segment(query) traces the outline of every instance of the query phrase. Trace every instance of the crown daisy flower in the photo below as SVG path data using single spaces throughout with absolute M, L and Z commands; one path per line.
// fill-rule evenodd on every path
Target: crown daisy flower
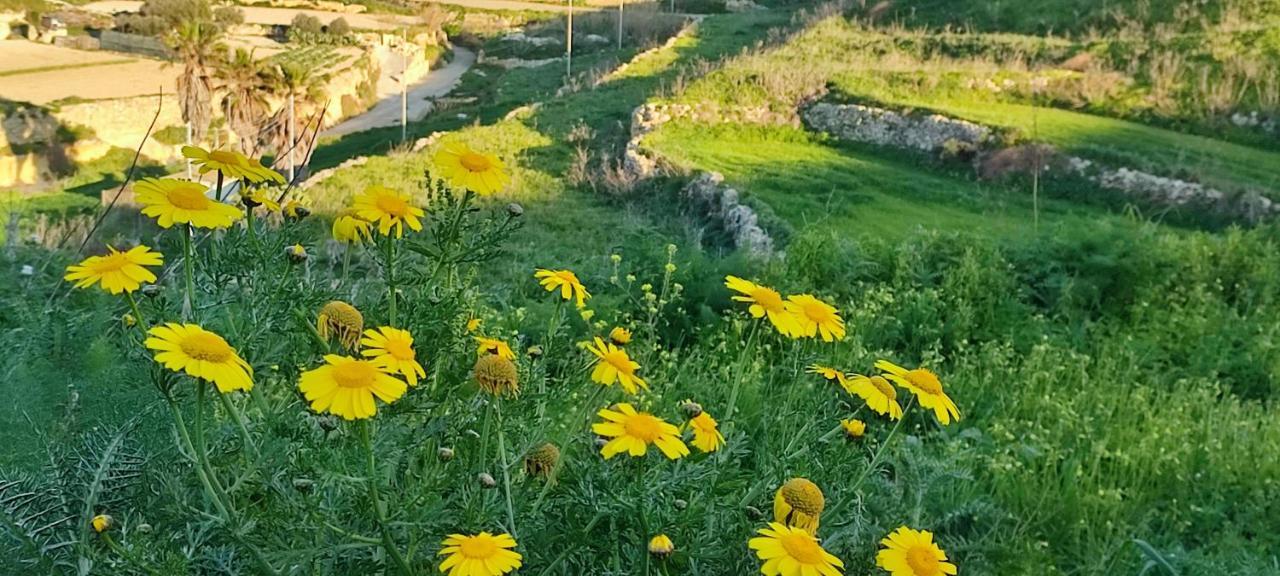
M 886 415 L 892 420 L 900 420 L 904 411 L 896 399 L 896 391 L 883 376 L 866 376 L 855 374 L 849 377 L 845 383 L 845 388 L 850 394 L 854 394 L 862 398 L 871 409 L 880 415 Z
M 419 231 L 423 228 L 420 219 L 425 214 L 423 210 L 412 205 L 408 195 L 386 187 L 374 185 L 367 188 L 353 199 L 353 207 L 360 218 L 377 225 L 380 233 L 385 236 L 390 236 L 393 228 L 397 239 L 402 236 L 404 225 L 414 231 Z
M 354 350 L 359 342 L 363 326 L 363 317 L 359 310 L 347 303 L 337 300 L 326 303 L 317 314 L 317 331 L 321 339 L 328 341 L 331 336 L 336 336 L 343 347 L 348 350 Z
M 813 535 L 801 529 L 789 527 L 773 521 L 768 528 L 758 530 L 759 536 L 751 539 L 748 544 L 750 549 L 755 550 L 758 558 L 763 561 L 761 573 L 766 576 L 841 576 L 844 565 L 839 558 L 827 552 Z
M 619 346 L 623 346 L 631 342 L 632 336 L 631 331 L 624 327 L 618 326 L 620 327 L 614 327 L 609 333 L 609 338 L 611 342 Z
M 304 201 L 296 199 L 291 199 L 282 206 L 281 211 L 285 218 L 291 220 L 295 221 L 303 219 L 311 214 L 311 210 Z
M 360 216 L 355 208 L 347 208 L 340 212 L 334 220 L 331 229 L 332 236 L 337 242 L 348 244 L 361 244 L 372 241 L 372 224 Z
M 479 195 L 484 196 L 500 191 L 509 183 L 510 179 L 503 164 L 496 156 L 475 151 L 462 142 L 452 142 L 444 146 L 434 157 L 435 165 L 440 174 L 454 186 L 472 191 Z
M 501 396 L 517 396 L 519 392 L 519 377 L 517 368 L 511 360 L 499 354 L 485 354 L 478 358 L 473 369 L 473 375 L 478 386 L 487 393 L 496 397 Z
M 782 335 L 793 338 L 799 338 L 800 326 L 796 318 L 787 310 L 782 296 L 774 290 L 735 276 L 726 276 L 725 286 L 729 289 L 740 294 L 732 297 L 734 301 L 749 303 L 748 312 L 755 318 L 767 317 L 772 324 Z
M 154 360 L 173 372 L 182 372 L 192 377 L 212 382 L 222 394 L 238 390 L 248 391 L 253 388 L 252 369 L 222 337 L 195 324 L 168 323 L 150 329 L 144 343 L 145 347 L 155 351 Z
M 477 344 L 477 355 L 482 356 L 491 354 L 500 356 L 509 360 L 514 360 L 515 356 L 514 352 L 507 343 L 501 340 L 497 339 L 480 336 L 473 337 Z
M 798 334 L 805 337 L 813 338 L 820 335 L 824 342 L 832 342 L 836 340 L 843 340 L 846 334 L 844 322 L 841 318 L 836 308 L 809 294 L 789 295 L 784 307 L 796 318 L 799 328 Z
M 483 323 L 483 319 L 478 317 L 473 316 L 468 319 L 465 326 L 467 333 L 475 333 L 482 327 Z
M 258 187 L 243 190 L 241 197 L 241 201 L 247 208 L 252 209 L 261 206 L 265 207 L 270 212 L 278 212 L 282 209 L 279 204 L 271 198 L 266 189 Z
M 725 444 L 725 439 L 718 429 L 718 422 L 706 412 L 702 411 L 688 421 L 688 426 L 693 432 L 694 437 L 692 443 L 696 447 L 706 453 L 716 452 Z
M 360 342 L 363 347 L 361 355 L 372 360 L 378 366 L 392 373 L 398 373 L 404 377 L 410 386 L 416 386 L 419 378 L 425 377 L 425 371 L 418 361 L 413 347 L 414 341 L 412 336 L 408 331 L 386 326 L 373 330 L 366 330 Z
M 376 414 L 375 396 L 384 403 L 389 404 L 397 400 L 406 392 L 407 384 L 387 373 L 374 362 L 351 357 L 330 354 L 324 356 L 325 365 L 302 373 L 299 383 L 299 389 L 310 403 L 312 410 L 318 413 L 329 413 L 350 420 L 370 418 Z
M 110 529 L 114 524 L 114 520 L 110 515 L 104 514 L 97 514 L 91 520 L 90 525 L 95 532 L 100 534 Z
M 580 308 L 585 307 L 585 301 L 591 297 L 588 291 L 571 270 L 557 270 L 537 269 L 534 277 L 540 279 L 539 283 L 550 293 L 558 289 L 562 298 L 566 301 L 576 299 L 576 305 Z
M 155 282 L 157 278 L 152 272 L 146 269 L 147 266 L 160 266 L 163 262 L 163 255 L 145 246 L 138 246 L 124 252 L 108 246 L 108 254 L 101 256 L 91 256 L 77 264 L 68 266 L 64 279 L 73 282 L 76 288 L 87 288 L 96 284 L 112 294 L 130 293 L 139 289 L 143 283 Z
M 147 178 L 138 182 L 135 188 L 135 201 L 142 206 L 142 214 L 156 219 L 159 226 L 169 228 L 176 224 L 187 224 L 199 228 L 212 229 L 229 227 L 242 216 L 241 211 L 233 206 L 218 202 L 206 196 L 207 188 L 201 184 L 182 180 Z
M 652 555 L 660 559 L 664 559 L 674 553 L 675 549 L 673 541 L 666 534 L 658 534 L 651 539 L 648 544 L 648 552 Z
M 886 378 L 913 393 L 919 401 L 922 407 L 933 410 L 936 418 L 943 425 L 948 425 L 953 419 L 959 421 L 961 417 L 959 410 L 952 400 L 945 392 L 942 384 L 934 373 L 924 368 L 919 368 L 908 370 L 886 360 L 878 360 L 874 366 L 886 373 Z
M 253 169 L 244 155 L 233 151 L 223 150 L 216 150 L 210 151 L 196 146 L 182 146 L 181 151 L 182 155 L 198 167 L 198 172 L 202 175 L 212 171 L 221 172 L 226 178 L 241 178 L 248 179 L 252 177 L 255 181 L 262 176 Z
M 601 338 L 596 337 L 593 344 L 587 345 L 587 349 L 598 358 L 597 362 L 591 376 L 592 380 L 604 386 L 610 386 L 617 381 L 628 394 L 636 394 L 639 386 L 648 390 L 648 385 L 643 379 L 636 375 L 636 371 L 640 368 L 639 364 L 631 360 L 626 351 L 610 343 L 606 343 Z
M 618 454 L 625 452 L 634 457 L 645 456 L 649 445 L 655 445 L 668 459 L 675 460 L 690 454 L 688 447 L 680 438 L 679 431 L 675 426 L 649 413 L 636 411 L 632 404 L 620 403 L 615 406 L 616 410 L 608 408 L 602 409 L 597 414 L 605 421 L 593 424 L 592 429 L 594 433 L 609 439 L 601 449 L 604 458 L 609 459 Z
M 848 389 L 847 381 L 844 372 L 835 368 L 818 364 L 807 366 L 805 372 L 819 375 L 829 382 L 834 382 L 838 384 L 843 388 Z
M 524 460 L 524 467 L 527 474 L 531 476 L 544 477 L 548 477 L 554 469 L 561 457 L 561 451 L 555 444 L 548 442 L 540 445 L 530 451 L 526 456 Z
M 825 501 L 822 491 L 818 486 L 808 479 L 797 477 L 789 480 L 780 487 L 775 494 L 773 510 L 776 522 L 804 530 L 810 534 L 816 535 Z
M 843 419 L 841 422 L 841 426 L 848 438 L 852 440 L 856 440 L 861 438 L 865 435 L 866 425 L 863 421 L 856 419 Z
M 958 568 L 947 560 L 946 553 L 933 542 L 933 534 L 927 531 L 917 531 L 903 525 L 881 541 L 882 548 L 876 555 L 876 565 L 890 572 L 891 576 L 932 576 L 955 575 Z
M 446 557 L 439 566 L 439 571 L 450 576 L 501 576 L 522 567 L 522 556 L 513 550 L 518 544 L 508 533 L 494 535 L 488 532 L 482 532 L 477 535 L 450 534 L 443 542 L 443 547 L 438 554 Z

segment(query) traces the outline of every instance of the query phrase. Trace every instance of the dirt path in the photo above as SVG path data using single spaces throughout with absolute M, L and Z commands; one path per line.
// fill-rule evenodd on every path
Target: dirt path
M 475 63 L 476 54 L 464 48 L 454 47 L 453 58 L 445 67 L 430 72 L 424 80 L 409 87 L 407 95 L 407 115 L 410 121 L 419 120 L 433 109 L 432 99 L 447 94 L 460 80 L 462 75 Z M 371 129 L 398 125 L 401 117 L 401 98 L 398 92 L 381 99 L 373 108 L 364 113 L 346 120 L 322 132 L 322 136 L 338 136 Z

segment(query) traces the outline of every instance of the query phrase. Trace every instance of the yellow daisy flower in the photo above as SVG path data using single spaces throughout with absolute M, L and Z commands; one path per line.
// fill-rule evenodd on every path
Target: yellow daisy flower
M 806 367 L 806 372 L 819 375 L 828 381 L 836 383 L 847 390 L 848 386 L 846 376 L 843 371 L 824 365 L 814 364 Z
M 477 336 L 473 338 L 477 343 L 477 355 L 481 356 L 489 354 L 499 355 L 509 360 L 515 360 L 515 354 L 508 344 L 501 340 L 481 336 Z
M 113 519 L 111 516 L 104 514 L 100 514 L 94 516 L 91 520 L 91 526 L 96 533 L 103 533 L 112 527 L 114 523 Z
M 626 351 L 610 343 L 606 343 L 601 338 L 595 337 L 593 345 L 588 345 L 587 349 L 598 358 L 597 362 L 591 376 L 592 380 L 604 386 L 611 386 L 616 380 L 628 394 L 637 394 L 637 387 L 648 389 L 648 385 L 643 379 L 636 375 L 636 371 L 640 368 L 639 364 L 631 360 Z
M 348 244 L 361 244 L 372 240 L 372 224 L 361 217 L 356 209 L 348 208 L 339 213 L 333 222 L 331 230 L 334 240 Z
M 413 337 L 408 331 L 385 326 L 374 330 L 366 330 L 360 343 L 363 347 L 361 354 L 383 369 L 404 376 L 410 386 L 416 386 L 419 378 L 425 378 L 425 370 L 417 360 L 413 346 L 414 342 Z
M 199 147 L 191 146 L 182 146 L 181 151 L 182 155 L 198 167 L 198 172 L 202 175 L 212 171 L 221 172 L 225 178 L 247 178 L 251 176 L 256 179 L 263 177 L 256 173 L 245 156 L 237 152 L 224 150 L 217 150 L 209 151 Z
M 469 333 L 474 333 L 482 327 L 483 323 L 483 319 L 476 317 L 472 317 L 467 320 L 466 325 L 466 331 Z
M 222 337 L 195 324 L 168 323 L 150 329 L 144 344 L 146 348 L 156 351 L 153 359 L 172 371 L 185 373 L 190 376 L 214 383 L 220 393 L 228 393 L 237 390 L 250 390 L 253 386 L 253 370 Z
M 201 184 L 182 180 L 146 178 L 138 182 L 135 188 L 135 201 L 142 206 L 142 214 L 155 218 L 162 228 L 169 228 L 176 224 L 189 224 L 195 227 L 210 229 L 228 227 L 242 216 L 242 212 L 233 206 L 218 202 L 206 196 L 207 188 Z
M 282 209 L 275 200 L 271 198 L 266 189 L 260 188 L 251 188 L 243 191 L 241 195 L 241 202 L 247 207 L 251 209 L 255 208 L 259 206 L 263 206 L 270 212 L 278 212 Z
M 588 291 L 573 272 L 568 270 L 557 270 L 537 269 L 534 276 L 540 279 L 540 284 L 549 292 L 559 289 L 561 297 L 566 301 L 576 299 L 576 304 L 580 308 L 585 306 L 585 301 L 591 297 Z
M 709 453 L 717 451 L 724 445 L 725 439 L 718 429 L 717 421 L 704 411 L 689 420 L 689 428 L 693 430 L 694 437 L 692 444 L 704 452 Z
M 75 288 L 86 288 L 99 283 L 101 288 L 113 294 L 136 291 L 145 283 L 155 282 L 157 278 L 146 266 L 160 266 L 163 262 L 162 254 L 151 251 L 147 246 L 138 246 L 125 252 L 118 251 L 113 247 L 108 246 L 108 254 L 101 256 L 91 256 L 79 263 L 67 267 L 64 279 L 75 283 Z
M 731 275 L 726 277 L 725 287 L 742 295 L 732 296 L 733 301 L 750 303 L 748 310 L 752 317 L 759 318 L 767 316 L 769 320 L 778 331 L 785 336 L 799 338 L 800 326 L 798 320 L 787 310 L 782 296 L 773 289 L 758 285 L 749 281 Z
M 866 429 L 866 423 L 857 419 L 841 419 L 841 425 L 845 432 L 848 438 L 856 440 L 864 436 Z
M 312 410 L 319 413 L 326 412 L 349 420 L 370 418 L 376 414 L 375 396 L 384 403 L 390 404 L 402 396 L 408 387 L 405 383 L 387 373 L 376 362 L 350 357 L 330 354 L 324 356 L 326 365 L 305 372 L 300 376 L 299 389 L 310 403 Z
M 632 335 L 631 331 L 623 327 L 615 327 L 610 331 L 609 336 L 610 341 L 615 344 L 620 346 L 628 344 L 631 341 Z
M 549 477 L 560 460 L 561 454 L 559 447 L 552 443 L 546 442 L 532 449 L 526 456 L 524 460 L 524 467 L 527 475 L 538 477 Z
M 942 384 L 934 373 L 924 368 L 918 368 L 911 370 L 907 370 L 886 360 L 878 360 L 874 366 L 886 373 L 886 378 L 905 388 L 914 394 L 924 408 L 933 410 L 936 417 L 941 424 L 948 425 L 953 419 L 958 421 L 962 418 L 959 411 L 952 399 L 944 392 Z
M 881 541 L 882 548 L 876 556 L 876 565 L 890 572 L 892 576 L 932 576 L 955 575 L 958 568 L 947 560 L 946 553 L 933 542 L 933 534 L 927 531 L 917 531 L 903 525 Z
M 245 158 L 249 167 L 255 175 L 247 178 L 250 182 L 271 182 L 277 184 L 285 184 L 286 180 L 283 174 L 269 167 L 263 165 L 259 159 L 255 158 Z
M 518 544 L 508 533 L 494 535 L 488 532 L 482 532 L 477 535 L 450 534 L 443 542 L 443 547 L 438 554 L 446 557 L 439 566 L 439 571 L 450 576 L 500 576 L 514 571 L 522 566 L 522 556 L 513 550 Z
M 773 521 L 768 527 L 757 531 L 761 536 L 753 538 L 749 541 L 749 548 L 755 551 L 758 558 L 763 561 L 761 573 L 766 576 L 841 576 L 844 565 L 839 558 L 827 552 L 813 535 L 803 530 L 786 526 Z
M 517 367 L 510 359 L 498 354 L 485 354 L 478 358 L 473 369 L 473 375 L 479 387 L 484 391 L 496 397 L 506 395 L 514 397 L 519 394 L 519 375 Z
M 636 411 L 632 405 L 627 403 L 620 403 L 615 406 L 616 410 L 605 408 L 597 413 L 604 421 L 592 425 L 593 433 L 611 439 L 602 447 L 601 452 L 605 459 L 609 459 L 618 454 L 625 452 L 634 457 L 645 456 L 650 444 L 655 445 L 668 459 L 675 460 L 690 454 L 688 447 L 680 438 L 679 431 L 675 426 L 649 413 Z
M 282 214 L 287 218 L 291 220 L 299 220 L 305 218 L 311 214 L 310 208 L 301 200 L 294 199 L 286 201 L 281 210 Z
M 845 388 L 850 394 L 854 394 L 862 398 L 871 409 L 880 415 L 886 415 L 893 420 L 901 419 L 904 411 L 896 399 L 896 391 L 884 377 L 878 375 L 869 377 L 857 374 L 853 374 L 847 379 Z
M 809 294 L 787 296 L 786 308 L 796 319 L 799 326 L 798 334 L 802 336 L 812 338 L 820 335 L 824 342 L 831 342 L 844 339 L 846 333 L 844 323 L 837 309 Z
M 408 195 L 386 187 L 374 185 L 367 188 L 353 199 L 353 206 L 360 218 L 378 225 L 379 232 L 385 236 L 390 236 L 393 229 L 397 238 L 402 236 L 404 225 L 415 231 L 419 231 L 423 228 L 420 219 L 425 214 L 423 210 L 412 205 Z
M 353 350 L 358 346 L 363 328 L 363 317 L 359 310 L 347 303 L 335 300 L 325 304 L 317 314 L 317 322 L 316 326 L 319 337 L 327 342 L 332 336 L 336 336 L 343 347 L 348 350 Z
M 775 521 L 784 525 L 799 528 L 816 535 L 820 521 L 820 517 L 825 505 L 825 500 L 821 489 L 809 479 L 797 477 L 787 481 L 776 492 L 773 506 Z
M 475 151 L 462 142 L 453 142 L 443 146 L 433 159 L 440 176 L 450 181 L 453 186 L 470 190 L 482 196 L 488 195 L 499 191 L 506 187 L 510 180 L 503 164 L 496 156 Z
M 657 558 L 664 559 L 674 553 L 675 549 L 673 541 L 666 534 L 658 534 L 651 539 L 648 544 L 648 552 Z

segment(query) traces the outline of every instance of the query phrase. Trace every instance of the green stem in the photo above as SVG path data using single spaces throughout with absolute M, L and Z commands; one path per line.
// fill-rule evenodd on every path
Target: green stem
M 516 537 L 516 526 L 513 509 L 513 502 L 511 494 L 511 486 L 509 468 L 503 428 L 503 420 L 501 406 L 502 402 L 500 398 L 496 400 L 498 447 L 502 470 L 506 508 L 508 519 L 508 527 L 509 533 L 513 538 Z
M 142 332 L 144 337 L 149 330 L 149 326 L 138 305 L 136 299 L 131 292 L 125 292 L 126 296 L 136 321 Z
M 101 536 L 111 550 L 115 552 L 129 562 L 148 574 L 152 574 L 157 576 L 161 576 L 160 572 L 144 562 L 115 542 L 108 533 L 103 533 Z
M 241 410 L 230 399 L 227 393 L 219 393 L 218 397 L 224 408 L 230 414 L 237 425 L 237 429 L 241 436 L 242 442 L 257 456 L 258 450 L 252 439 L 248 430 L 246 421 Z
M 349 243 L 345 243 L 343 260 L 342 277 L 342 285 L 345 287 L 347 283 L 352 250 L 353 244 Z
M 396 302 L 397 302 L 395 273 L 395 241 L 389 236 L 385 238 L 386 246 L 386 255 L 385 278 L 388 288 L 389 303 L 388 304 L 389 324 L 396 327 Z
M 246 222 L 247 232 L 251 243 L 256 250 L 257 247 L 257 241 L 256 232 L 254 224 L 254 208 L 246 205 Z
M 182 315 L 184 321 L 189 320 L 194 306 L 194 268 L 192 242 L 191 236 L 193 231 L 189 224 L 184 227 L 182 235 L 184 261 L 185 293 Z
M 914 405 L 915 398 L 912 397 L 903 411 L 903 415 L 897 422 L 882 444 L 876 450 L 871 461 L 852 485 L 850 491 L 855 492 L 877 466 L 885 450 L 894 438 L 905 420 L 910 409 Z
M 222 171 L 218 169 L 216 179 L 215 198 L 217 202 L 222 202 L 223 198 L 223 193 L 224 175 Z
M 380 529 L 383 547 L 396 564 L 402 573 L 407 576 L 412 574 L 412 570 L 396 546 L 392 537 L 384 506 L 380 498 L 377 485 L 377 474 L 374 453 L 369 431 L 369 425 L 367 420 L 363 419 L 357 422 L 360 438 L 366 453 L 366 467 L 368 494 L 375 511 L 376 519 Z
M 183 448 L 190 452 L 195 461 L 197 476 L 208 497 L 212 500 L 220 516 L 224 521 L 230 517 L 228 511 L 219 494 L 215 489 L 204 464 L 204 460 L 194 442 L 179 408 L 172 398 L 165 397 L 171 410 L 180 439 L 183 444 Z

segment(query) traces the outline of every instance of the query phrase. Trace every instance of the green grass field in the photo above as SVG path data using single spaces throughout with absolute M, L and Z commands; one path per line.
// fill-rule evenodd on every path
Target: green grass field
M 157 365 L 122 316 L 132 309 L 122 296 L 73 288 L 60 277 L 82 255 L 16 244 L 0 264 L 0 394 L 15 400 L 0 409 L 0 573 L 99 574 L 438 574 L 446 534 L 512 533 L 525 575 L 742 575 L 762 573 L 748 542 L 772 518 L 774 491 L 789 478 L 806 477 L 823 490 L 820 546 L 844 561 L 844 574 L 890 574 L 875 565 L 880 540 L 900 526 L 929 530 L 963 575 L 1276 574 L 1280 541 L 1280 427 L 1272 412 L 1280 390 L 1280 268 L 1276 225 L 1209 232 L 1171 226 L 1053 192 L 1040 199 L 1037 227 L 1028 186 L 975 182 L 966 168 L 870 147 L 841 145 L 793 127 L 671 123 L 646 137 L 645 146 L 686 170 L 720 170 L 763 215 L 784 254 L 763 262 L 734 252 L 681 200 L 679 174 L 622 190 L 599 184 L 628 137 L 630 113 L 645 101 L 783 102 L 760 71 L 795 60 L 769 60 L 781 26 L 812 26 L 820 41 L 833 31 L 776 5 L 764 12 L 710 16 L 672 47 L 638 58 L 617 78 L 556 96 L 552 75 L 540 69 L 467 77 L 460 91 L 490 98 L 427 118 L 410 132 L 451 131 L 418 154 L 397 149 L 398 131 L 374 131 L 321 143 L 317 168 L 360 154 L 376 155 L 305 191 L 315 216 L 196 236 L 191 318 L 224 337 L 254 369 L 254 390 L 204 399 L 193 380 Z M 298 389 L 299 379 L 338 347 L 311 332 L 317 309 L 336 298 L 360 308 L 365 327 L 392 325 L 408 330 L 427 376 L 393 402 L 380 401 L 368 427 L 317 414 Z M 603 458 L 591 428 L 599 409 L 624 401 L 681 426 L 685 399 L 696 401 L 717 420 L 727 444 L 714 454 Z M 804 367 L 815 362 L 867 374 L 878 358 L 934 370 L 964 417 L 946 426 L 899 387 L 907 416 L 894 422 Z M 730 274 L 757 280 L 787 294 L 810 293 L 837 307 L 849 332 L 840 342 L 786 339 L 732 298 L 723 281 Z M 375 183 L 404 193 L 425 210 L 424 229 L 396 241 L 390 267 L 386 239 L 347 251 L 329 241 L 329 217 Z M 457 141 L 499 156 L 511 172 L 511 186 L 465 210 L 427 189 L 439 147 Z M 137 307 L 150 323 L 184 317 L 185 263 L 179 229 L 160 230 L 143 219 L 135 226 L 112 226 L 97 241 L 142 242 L 166 255 L 156 290 Z M 635 396 L 591 382 L 595 357 L 580 346 L 617 326 L 635 333 L 624 348 L 650 386 Z M 476 333 L 504 339 L 514 347 L 520 395 L 497 400 L 478 389 L 471 319 L 482 321 Z M 1185 145 L 1195 139 L 1140 129 L 1103 138 L 1103 118 L 1062 116 L 1060 139 L 1124 150 L 1149 137 Z M 535 268 L 571 269 L 593 295 L 582 312 L 537 285 Z M 1210 178 L 1265 179 L 1269 168 L 1224 175 L 1263 157 L 1207 140 L 1203 152 L 1237 164 L 1197 164 Z M 559 445 L 560 459 L 550 480 L 525 469 L 523 457 L 547 441 Z M 779 50 L 831 56 L 849 47 L 837 40 L 816 48 L 803 33 Z M 676 542 L 672 557 L 650 555 L 645 544 L 661 532 Z M 866 421 L 866 436 L 848 440 L 838 422 L 852 416 Z M 116 518 L 108 540 L 87 528 L 98 512 Z M 992 122 L 1017 128 L 1023 117 L 991 113 Z M 301 264 L 285 254 L 296 243 L 311 255 Z

